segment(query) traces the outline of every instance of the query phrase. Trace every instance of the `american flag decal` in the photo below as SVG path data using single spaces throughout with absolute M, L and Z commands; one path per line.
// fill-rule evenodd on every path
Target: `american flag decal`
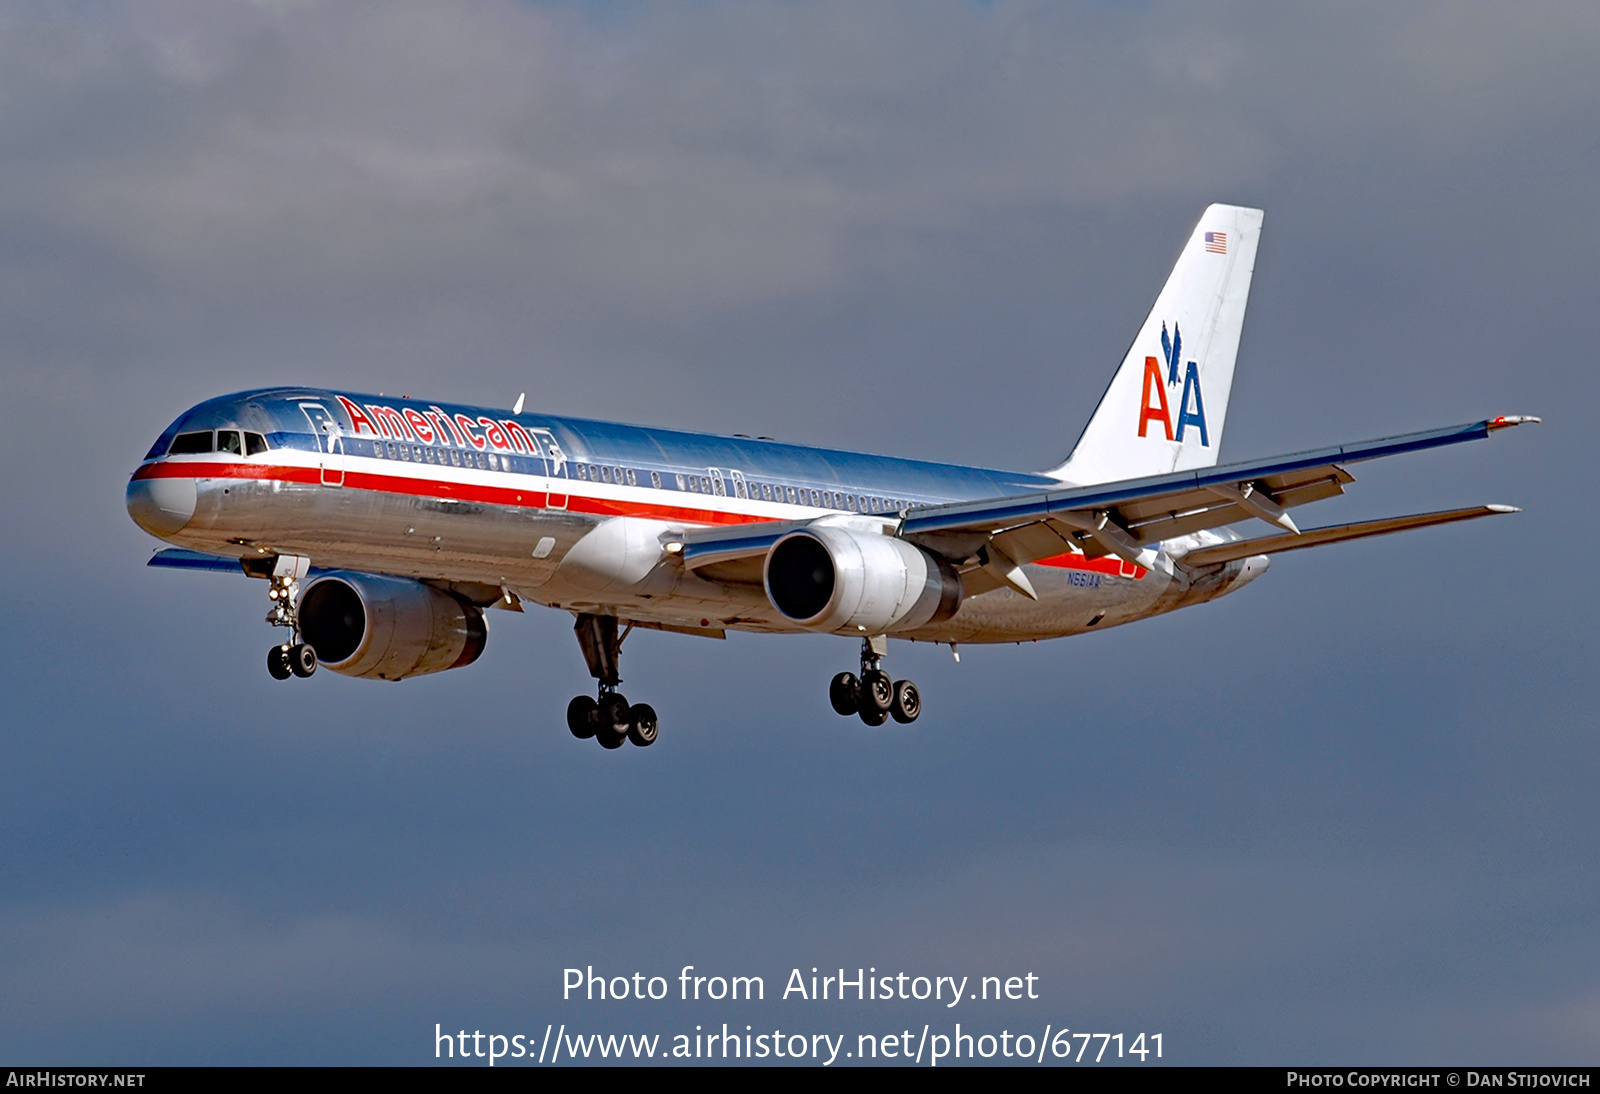
M 1206 232 L 1204 236 L 1205 250 L 1210 253 L 1227 254 L 1226 232 Z

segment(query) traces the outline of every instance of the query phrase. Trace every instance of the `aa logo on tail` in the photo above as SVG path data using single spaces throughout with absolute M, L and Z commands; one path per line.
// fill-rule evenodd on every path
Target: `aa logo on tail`
M 1163 377 L 1160 360 L 1153 356 L 1146 357 L 1137 436 L 1146 437 L 1151 421 L 1160 423 L 1166 440 L 1183 442 L 1187 426 L 1192 424 L 1198 428 L 1201 446 L 1209 445 L 1200 379 L 1197 363 L 1191 360 L 1186 363 L 1175 430 L 1166 391 L 1178 386 L 1182 347 L 1179 326 L 1174 322 L 1170 339 L 1164 322 L 1162 328 L 1162 347 L 1168 369 Z

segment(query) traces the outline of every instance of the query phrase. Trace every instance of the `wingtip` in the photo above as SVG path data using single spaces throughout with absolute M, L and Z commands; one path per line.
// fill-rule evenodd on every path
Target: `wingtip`
M 1511 427 L 1523 424 L 1539 424 L 1543 421 L 1540 417 L 1528 415 L 1502 415 L 1488 421 L 1487 426 L 1490 431 Z
M 1519 507 L 1492 503 L 1485 506 L 1485 508 L 1494 513 L 1499 514 L 1519 513 L 1523 510 Z

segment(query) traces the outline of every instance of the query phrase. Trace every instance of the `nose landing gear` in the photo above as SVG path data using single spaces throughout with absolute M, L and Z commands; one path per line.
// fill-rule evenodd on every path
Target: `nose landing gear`
M 880 726 L 891 717 L 898 723 L 907 724 L 915 721 L 920 714 L 920 696 L 915 684 L 909 680 L 893 681 L 880 665 L 887 650 L 887 640 L 883 635 L 863 639 L 861 651 L 861 675 L 842 671 L 830 682 L 829 697 L 833 709 L 842 716 L 858 715 L 868 726 Z
M 616 617 L 578 614 L 574 629 L 590 672 L 598 680 L 598 698 L 580 695 L 570 701 L 567 711 L 567 724 L 571 733 L 580 739 L 595 738 L 604 749 L 619 749 L 626 740 L 641 748 L 653 744 L 658 734 L 658 717 L 653 707 L 646 703 L 632 704 L 616 689 L 620 682 L 619 669 L 620 646 L 631 629 L 631 624 L 618 636 Z

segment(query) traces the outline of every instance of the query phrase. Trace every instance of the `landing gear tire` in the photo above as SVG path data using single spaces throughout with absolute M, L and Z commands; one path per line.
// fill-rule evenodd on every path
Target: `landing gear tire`
M 859 714 L 860 719 L 868 726 L 881 726 L 888 720 L 889 714 L 884 711 L 864 707 Z
M 621 694 L 613 692 L 602 697 L 598 702 L 596 740 L 607 750 L 619 748 L 627 738 L 631 724 L 629 716 L 630 707 L 626 699 Z
M 267 656 L 267 668 L 270 675 L 276 680 L 286 680 L 293 674 L 289 658 L 289 647 L 282 645 L 270 647 Z
M 627 738 L 636 746 L 645 747 L 655 742 L 658 734 L 658 720 L 654 708 L 645 702 L 631 707 L 629 713 L 630 724 L 627 733 Z
M 861 677 L 859 708 L 864 719 L 869 711 L 886 715 L 893 705 L 894 693 L 894 686 L 888 674 L 878 669 L 868 669 Z M 881 724 L 881 720 L 877 723 L 868 724 Z
M 598 728 L 598 705 L 595 699 L 587 695 L 578 695 L 571 700 L 567 709 L 567 724 L 570 732 L 579 739 L 588 739 L 595 736 Z
M 891 708 L 889 712 L 896 722 L 903 724 L 914 722 L 920 714 L 920 695 L 915 684 L 908 680 L 894 682 Z
M 315 673 L 317 666 L 317 657 L 315 651 L 309 644 L 300 643 L 291 647 L 288 653 L 288 661 L 293 675 L 303 678 L 309 678 Z
M 830 683 L 829 692 L 830 704 L 837 714 L 845 717 L 859 712 L 862 689 L 860 679 L 853 673 L 846 671 L 836 675 Z

